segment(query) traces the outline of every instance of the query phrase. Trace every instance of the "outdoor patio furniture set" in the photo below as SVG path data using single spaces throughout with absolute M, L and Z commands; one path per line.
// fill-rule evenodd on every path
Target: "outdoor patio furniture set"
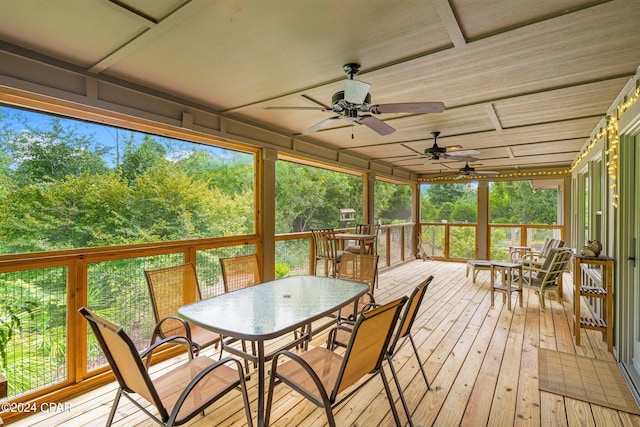
M 246 382 L 251 379 L 249 361 L 257 370 L 257 425 L 269 425 L 274 390 L 278 383 L 286 384 L 317 405 L 324 408 L 329 426 L 336 426 L 332 409 L 377 377 L 381 377 L 396 425 L 402 425 L 383 367 L 385 360 L 390 367 L 409 425 L 414 425 L 392 359 L 407 340 L 411 342 L 428 390 L 430 386 L 411 333 L 411 328 L 432 276 L 423 281 L 411 295 L 383 304 L 376 304 L 373 295 L 377 276 L 376 229 L 372 237 L 371 230 L 362 228 L 359 234 L 346 235 L 343 239 L 356 244 L 342 248 L 339 261 L 335 235 L 332 230 L 314 231 L 313 237 L 324 241 L 316 242 L 316 259 L 333 262 L 331 277 L 325 276 L 291 276 L 261 284 L 256 254 L 221 260 L 225 293 L 202 300 L 194 264 L 188 264 L 145 271 L 156 322 L 149 348 L 140 353 L 123 329 L 85 307 L 79 311 L 90 325 L 119 385 L 107 422 L 112 424 L 121 396 L 125 397 L 161 425 L 180 425 L 192 419 L 233 390 L 241 393 L 247 425 L 252 426 L 253 422 Z M 160 349 L 166 349 L 169 344 L 185 347 L 186 361 L 158 375 L 150 374 L 151 356 Z M 322 318 L 329 319 L 330 332 L 326 347 L 307 348 L 310 338 L 320 330 L 311 328 Z M 265 343 L 292 332 L 294 337 L 278 349 L 266 351 Z M 204 347 L 220 345 L 219 361 L 199 354 Z M 265 386 L 266 364 L 272 359 L 268 393 Z M 324 378 L 330 363 L 338 374 L 330 379 Z M 335 255 L 332 259 L 321 258 L 328 253 Z M 333 352 L 340 345 L 345 351 Z M 222 358 L 224 350 L 232 355 Z

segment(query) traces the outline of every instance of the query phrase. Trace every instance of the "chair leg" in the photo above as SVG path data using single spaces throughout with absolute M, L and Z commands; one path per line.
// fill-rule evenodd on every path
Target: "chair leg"
M 539 297 L 540 305 L 542 311 L 544 311 L 546 310 L 544 292 L 542 291 L 536 291 Z
M 122 388 L 118 386 L 118 390 L 116 395 L 109 415 L 106 423 L 106 427 L 108 427 L 112 424 L 120 398 L 122 394 Z
M 265 408 L 265 414 L 264 425 L 269 427 L 272 405 L 274 388 L 275 384 L 275 376 L 273 373 L 275 367 L 276 366 L 272 365 L 272 373 L 269 377 L 269 385 L 267 393 L 267 398 Z
M 246 342 L 245 340 L 241 340 L 241 344 L 242 350 L 245 354 L 247 352 L 246 347 Z M 249 369 L 249 363 L 247 359 L 244 360 L 244 361 L 246 373 L 248 374 L 250 370 Z
M 240 388 L 241 393 L 243 398 L 245 413 L 247 420 L 247 427 L 253 427 L 252 415 L 247 390 L 246 381 L 242 372 L 242 367 L 238 363 L 237 368 L 239 368 Z
M 224 337 L 221 334 L 219 337 L 220 347 L 219 360 L 222 359 L 224 347 L 223 342 Z
M 399 416 L 395 404 L 394 400 L 391 393 L 390 387 L 383 369 L 381 365 L 380 371 L 379 370 L 387 396 L 392 411 L 396 426 L 401 426 Z M 400 396 L 402 394 L 401 388 L 399 389 Z M 411 420 L 409 416 L 410 423 Z M 407 415 L 408 417 L 408 412 Z
M 414 350 L 415 355 L 418 361 L 419 366 L 423 376 L 427 386 L 427 390 L 431 390 L 429 382 L 425 371 L 421 360 L 418 353 L 418 350 L 411 334 L 409 334 L 409 338 L 411 343 Z
M 326 414 L 329 427 L 337 427 L 335 421 L 332 408 L 330 405 L 326 405 L 328 406 L 325 406 L 325 412 Z
M 406 415 L 410 426 L 413 427 L 413 423 L 412 421 L 410 412 L 400 384 L 399 380 L 392 361 L 392 357 L 387 354 L 385 357 L 387 358 L 392 375 L 395 383 L 398 390 L 401 402 Z

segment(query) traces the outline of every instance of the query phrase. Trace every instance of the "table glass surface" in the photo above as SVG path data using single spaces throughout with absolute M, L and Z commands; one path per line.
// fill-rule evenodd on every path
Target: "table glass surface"
M 195 324 L 228 336 L 253 340 L 275 338 L 335 311 L 350 301 L 354 301 L 369 291 L 369 286 L 362 283 L 320 276 L 291 276 L 202 300 L 182 307 L 178 311 L 179 316 Z

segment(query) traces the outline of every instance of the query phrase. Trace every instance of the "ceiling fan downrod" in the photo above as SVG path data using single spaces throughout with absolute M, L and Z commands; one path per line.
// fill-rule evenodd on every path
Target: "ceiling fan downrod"
M 360 64 L 356 63 L 348 63 L 343 66 L 343 69 L 347 76 L 350 80 L 354 80 L 360 70 Z

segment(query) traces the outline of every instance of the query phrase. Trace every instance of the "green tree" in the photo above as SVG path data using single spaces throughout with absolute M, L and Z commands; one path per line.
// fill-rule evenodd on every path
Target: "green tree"
M 126 243 L 131 236 L 126 235 L 129 189 L 114 173 L 103 175 L 91 175 L 85 173 L 78 176 L 69 176 L 66 180 L 26 185 L 14 190 L 4 201 L 4 214 L 0 219 L 0 238 L 3 242 L 4 251 L 9 253 L 54 250 L 102 245 Z
M 428 202 L 434 205 L 439 206 L 446 202 L 453 202 L 463 197 L 466 189 L 466 184 L 432 184 L 426 186 L 427 189 L 426 193 Z
M 490 202 L 489 220 L 493 223 L 514 224 L 554 224 L 557 220 L 557 190 L 543 190 L 533 191 L 528 181 L 512 181 L 508 182 L 497 182 L 491 183 L 489 196 Z
M 412 193 L 410 185 L 400 185 L 381 181 L 377 181 L 375 188 L 375 198 L 376 204 L 375 208 L 376 212 L 375 217 L 379 222 L 387 224 L 389 223 L 408 222 L 412 220 Z
M 306 231 L 313 227 L 330 227 L 337 228 L 345 224 L 340 224 L 339 209 L 344 208 L 354 208 L 357 212 L 361 212 L 362 200 L 362 181 L 359 176 L 355 176 L 319 168 L 306 166 L 284 161 L 279 161 L 276 166 L 276 233 L 285 233 Z
M 211 152 L 203 150 L 194 150 L 186 157 L 178 162 L 190 176 L 207 181 L 211 188 L 217 188 L 224 193 L 229 195 L 238 194 L 243 194 L 249 191 L 253 194 L 255 178 L 253 156 L 245 153 L 239 153 L 225 154 L 223 158 L 214 156 Z
M 477 221 L 477 209 L 473 206 L 463 200 L 459 200 L 454 203 L 453 209 L 451 213 L 451 221 L 474 223 Z
M 139 146 L 135 146 L 133 133 L 130 138 L 126 143 L 124 156 L 120 167 L 123 175 L 129 182 L 133 182 L 136 178 L 144 173 L 148 169 L 156 165 L 163 160 L 167 153 L 166 149 L 151 136 L 145 135 L 142 142 Z
M 50 128 L 46 130 L 31 129 L 18 132 L 4 130 L 3 134 L 4 140 L 0 146 L 4 145 L 5 153 L 9 154 L 16 165 L 13 176 L 19 185 L 27 185 L 44 181 L 60 181 L 69 176 L 78 176 L 83 173 L 98 174 L 106 172 L 107 168 L 102 157 L 109 150 L 99 147 L 90 137 L 77 133 L 71 126 L 65 126 L 60 118 L 51 118 L 50 123 Z
M 452 215 L 454 207 L 454 204 L 451 202 L 444 202 L 443 204 L 442 202 L 439 212 L 439 218 L 442 220 L 452 221 Z

